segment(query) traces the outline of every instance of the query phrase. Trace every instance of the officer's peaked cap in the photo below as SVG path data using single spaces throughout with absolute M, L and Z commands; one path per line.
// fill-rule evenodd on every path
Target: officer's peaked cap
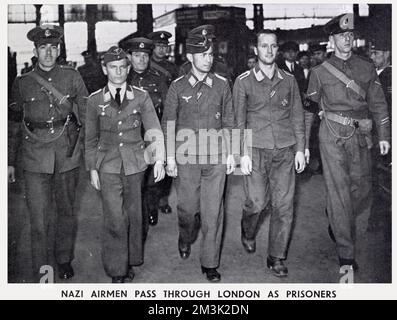
M 50 24 L 44 24 L 40 26 L 37 26 L 29 31 L 27 34 L 27 38 L 31 41 L 33 41 L 36 46 L 38 45 L 45 44 L 56 44 L 56 45 L 60 43 L 64 33 L 62 28 L 58 26 Z
M 354 16 L 351 12 L 346 14 L 342 14 L 332 19 L 324 26 L 324 30 L 327 35 L 332 35 L 350 31 L 354 31 Z

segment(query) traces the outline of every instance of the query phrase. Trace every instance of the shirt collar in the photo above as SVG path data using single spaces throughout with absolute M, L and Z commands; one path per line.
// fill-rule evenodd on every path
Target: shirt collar
M 104 98 L 105 102 L 111 101 L 110 100 L 110 93 L 112 97 L 115 98 L 116 92 L 116 87 L 112 84 L 109 81 L 107 85 L 108 91 L 106 89 L 104 92 Z M 121 103 L 123 101 L 126 91 L 126 82 L 124 82 L 121 87 L 120 96 Z
M 191 72 L 189 72 L 187 76 L 188 81 L 190 85 L 194 88 L 197 84 L 198 83 L 200 82 L 195 75 Z M 209 87 L 212 88 L 213 83 L 213 79 L 211 74 L 209 72 L 203 80 L 203 84 L 205 84 Z
M 256 79 L 260 82 L 266 78 L 268 79 L 267 76 L 264 74 L 260 68 L 258 62 L 253 69 L 254 74 Z M 284 79 L 277 65 L 275 63 L 275 71 L 272 79 L 269 79 L 270 80 L 274 79 L 275 75 L 277 75 L 277 78 L 282 80 L 283 79 Z

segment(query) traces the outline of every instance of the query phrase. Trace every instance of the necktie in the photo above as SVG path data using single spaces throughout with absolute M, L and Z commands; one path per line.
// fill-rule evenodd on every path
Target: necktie
M 115 100 L 119 107 L 121 105 L 121 101 L 120 94 L 121 88 L 116 88 L 116 91 Z
M 295 72 L 294 71 L 294 65 L 295 64 L 291 63 L 291 73 Z

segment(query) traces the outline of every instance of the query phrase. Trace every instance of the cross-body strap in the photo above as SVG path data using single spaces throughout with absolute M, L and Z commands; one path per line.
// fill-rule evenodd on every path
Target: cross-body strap
M 345 84 L 347 88 L 349 88 L 355 92 L 359 95 L 364 99 L 366 99 L 366 94 L 365 90 L 358 85 L 354 80 L 350 79 L 341 71 L 327 61 L 324 61 L 322 65 L 334 76 L 339 80 Z
M 58 102 L 59 104 L 63 104 L 67 102 L 68 102 L 69 95 L 64 95 L 49 82 L 35 72 L 31 72 L 27 75 L 32 78 L 53 95 Z

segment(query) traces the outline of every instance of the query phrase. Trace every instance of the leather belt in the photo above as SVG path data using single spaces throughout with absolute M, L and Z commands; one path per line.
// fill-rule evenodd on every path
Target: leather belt
M 331 112 L 327 112 L 326 111 L 325 116 L 327 119 L 343 125 L 350 126 L 356 128 L 360 127 L 359 126 L 359 119 L 351 118 L 353 117 L 348 117 Z
M 68 119 L 69 118 L 64 118 L 66 119 L 51 121 L 51 120 L 44 122 L 36 122 L 30 121 L 25 119 L 26 126 L 31 130 L 38 129 L 48 129 L 53 128 L 60 127 L 64 125 Z

